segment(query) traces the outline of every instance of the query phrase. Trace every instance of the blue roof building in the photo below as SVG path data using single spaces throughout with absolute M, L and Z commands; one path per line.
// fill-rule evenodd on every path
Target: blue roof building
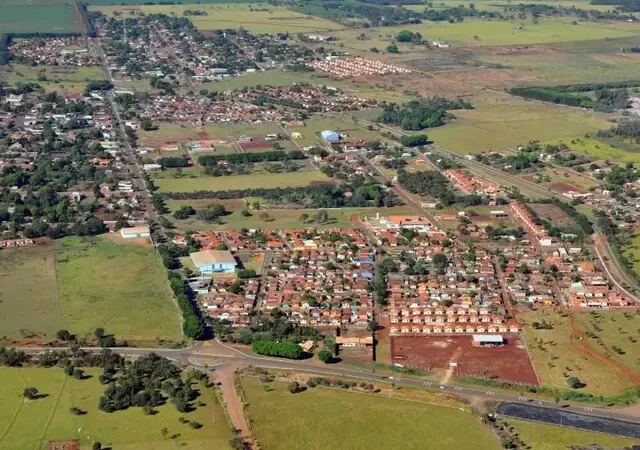
M 334 131 L 330 130 L 325 130 L 320 133 L 322 138 L 325 142 L 332 143 L 341 141 L 340 140 L 340 134 Z

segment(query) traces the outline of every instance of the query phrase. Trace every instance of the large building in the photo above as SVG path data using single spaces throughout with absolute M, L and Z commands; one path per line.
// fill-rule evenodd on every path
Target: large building
M 150 237 L 150 228 L 147 226 L 138 226 L 136 227 L 130 227 L 122 228 L 120 231 L 121 236 L 126 239 L 137 238 L 146 238 Z
M 190 256 L 194 265 L 201 275 L 209 275 L 215 273 L 233 273 L 237 267 L 237 263 L 232 254 L 228 251 L 206 250 L 193 253 Z
M 334 131 L 330 130 L 325 130 L 320 133 L 323 140 L 328 143 L 332 143 L 339 142 L 340 140 L 340 134 Z

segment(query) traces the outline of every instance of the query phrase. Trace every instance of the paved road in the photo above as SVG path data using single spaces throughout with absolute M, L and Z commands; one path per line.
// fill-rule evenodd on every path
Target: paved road
M 363 370 L 355 370 L 351 368 L 344 368 L 340 365 L 316 366 L 312 362 L 296 361 L 248 355 L 239 350 L 216 341 L 211 341 L 206 349 L 202 344 L 186 349 L 119 348 L 110 348 L 113 352 L 126 356 L 141 356 L 152 352 L 175 361 L 185 366 L 195 367 L 209 371 L 251 366 L 311 373 L 321 375 L 338 376 L 423 389 L 454 394 L 470 399 L 481 399 L 534 405 L 598 417 L 622 420 L 640 425 L 640 417 L 632 415 L 624 411 L 587 407 L 579 405 L 557 404 L 553 402 L 530 399 L 524 395 L 512 394 L 494 391 L 490 388 L 472 387 L 450 384 L 444 385 L 434 382 L 397 375 L 390 377 Z M 36 354 L 51 350 L 70 350 L 66 348 L 21 348 L 25 353 Z M 95 352 L 103 350 L 95 347 L 87 347 L 82 350 Z M 203 365 L 206 359 L 213 359 L 214 363 Z

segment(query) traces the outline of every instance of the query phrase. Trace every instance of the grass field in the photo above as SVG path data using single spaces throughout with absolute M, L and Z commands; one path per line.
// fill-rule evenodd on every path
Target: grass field
M 201 396 L 200 400 L 207 405 L 187 414 L 179 413 L 171 403 L 158 407 L 156 415 L 144 415 L 140 408 L 134 408 L 109 414 L 98 410 L 98 400 L 106 388 L 98 382 L 98 376 L 102 371 L 90 369 L 85 372 L 92 378 L 81 380 L 66 376 L 61 369 L 21 368 L 0 368 L 0 396 L 3 400 L 0 410 L 0 447 L 4 450 L 40 450 L 48 440 L 68 440 L 79 439 L 83 445 L 82 450 L 89 450 L 92 441 L 100 441 L 104 447 L 108 445 L 115 450 L 166 450 L 180 448 L 190 450 L 229 449 L 228 443 L 231 433 L 225 414 L 213 391 L 200 385 Z M 22 392 L 25 386 L 34 386 L 47 397 L 32 401 L 23 399 Z M 180 416 L 202 423 L 203 427 L 197 430 L 178 422 Z M 161 432 L 162 427 L 167 427 L 170 436 L 176 434 L 180 435 L 175 440 L 163 438 Z M 69 411 L 72 406 L 88 412 L 84 415 L 72 415 Z
M 637 443 L 636 441 L 615 436 L 544 424 L 509 418 L 504 418 L 508 425 L 514 427 L 514 432 L 518 434 L 521 440 L 530 448 L 537 450 L 554 450 L 568 448 L 569 445 L 580 445 L 597 444 L 608 450 L 618 449 L 625 446 L 630 446 Z
M 640 235 L 635 235 L 631 241 L 630 245 L 627 246 L 624 251 L 626 256 L 628 257 L 633 264 L 634 270 L 636 273 L 640 273 Z
M 543 143 L 543 145 L 548 144 L 553 144 L 564 143 L 570 147 L 570 151 L 584 154 L 601 161 L 607 160 L 618 163 L 636 162 L 640 162 L 640 147 L 638 147 L 637 152 L 629 151 L 632 150 L 613 145 L 595 138 L 587 138 L 579 136 L 575 138 L 567 138 L 559 139 Z
M 259 380 L 252 378 L 242 378 L 242 385 L 248 400 L 247 411 L 260 446 L 265 450 L 305 449 L 309 450 L 342 449 L 356 450 L 371 449 L 381 450 L 401 448 L 405 449 L 438 450 L 473 448 L 478 450 L 499 448 L 498 443 L 473 415 L 451 408 L 426 404 L 422 402 L 389 398 L 381 399 L 373 395 L 354 393 L 322 388 L 314 388 L 298 394 L 290 394 L 285 383 L 270 383 L 268 393 Z
M 72 237 L 57 241 L 56 265 L 63 322 L 71 332 L 79 335 L 92 334 L 95 327 L 102 327 L 109 333 L 114 333 L 118 339 L 133 339 L 152 340 L 157 337 L 177 340 L 181 338 L 179 314 L 171 299 L 164 272 L 159 259 L 152 248 L 147 248 L 113 242 L 105 237 L 88 238 L 84 239 Z
M 19 82 L 24 83 L 31 82 L 36 83 L 43 87 L 46 91 L 56 91 L 72 95 L 78 95 L 82 93 L 89 81 L 104 79 L 104 73 L 100 67 L 84 67 L 78 68 L 70 67 L 38 66 L 34 67 L 17 64 L 11 64 L 7 66 L 0 67 L 0 80 L 9 85 L 14 85 Z M 45 75 L 46 81 L 37 80 L 39 75 Z
M 638 351 L 640 338 L 640 312 L 631 311 L 627 312 L 605 311 L 596 311 L 576 314 L 577 322 L 583 329 L 591 332 L 598 337 L 589 338 L 591 345 L 610 357 L 619 361 L 631 369 L 640 372 L 640 351 Z M 614 350 L 614 346 L 620 349 L 623 353 L 619 353 Z
M 0 335 L 12 338 L 19 338 L 34 334 L 54 339 L 56 331 L 61 328 L 62 320 L 56 285 L 55 256 L 55 244 L 48 244 L 17 249 L 0 250 Z M 26 297 L 29 301 L 25 302 Z
M 261 188 L 268 189 L 282 187 L 294 187 L 307 186 L 315 182 L 330 182 L 331 179 L 318 170 L 312 170 L 308 171 L 303 171 L 292 174 L 265 174 L 235 175 L 219 177 L 201 176 L 193 178 L 173 178 L 165 172 L 160 175 L 156 174 L 152 178 L 154 182 L 161 192 L 191 192 L 201 190 L 218 191 L 238 189 Z
M 277 123 L 270 122 L 259 124 L 248 124 L 244 123 L 226 124 L 209 123 L 200 128 L 188 123 L 172 122 L 158 122 L 158 130 L 148 131 L 140 130 L 140 145 L 149 147 L 160 146 L 165 143 L 180 143 L 185 141 L 207 139 L 216 139 L 225 140 L 232 136 L 250 135 L 251 136 L 261 136 L 271 133 L 282 133 L 282 130 Z M 280 142 L 282 144 L 288 144 L 285 142 Z
M 574 108 L 526 101 L 506 96 L 497 95 L 494 97 L 480 98 L 474 103 L 477 109 L 456 111 L 453 112 L 457 119 L 442 127 L 427 130 L 427 134 L 438 144 L 453 152 L 462 153 L 478 153 L 489 150 L 502 150 L 532 140 L 547 141 L 573 135 L 577 136 L 611 127 L 602 115 Z
M 168 14 L 182 16 L 185 9 L 197 9 L 201 11 L 205 11 L 208 15 L 198 16 L 188 16 L 194 25 L 202 30 L 208 30 L 234 28 L 242 27 L 253 33 L 268 33 L 289 32 L 293 33 L 334 30 L 344 27 L 340 24 L 324 19 L 298 13 L 282 7 L 273 6 L 266 3 L 256 3 L 251 5 L 232 3 L 227 4 L 187 5 L 148 5 L 124 6 L 91 6 L 89 10 L 98 10 L 107 15 L 112 15 L 114 11 L 124 11 L 125 15 L 136 10 L 148 14 Z
M 535 367 L 542 384 L 560 388 L 568 388 L 566 380 L 568 376 L 575 376 L 587 385 L 582 391 L 594 394 L 607 396 L 616 394 L 631 386 L 629 380 L 613 368 L 586 354 L 578 346 L 578 342 L 570 337 L 570 331 L 569 319 L 552 310 L 540 310 L 535 312 L 519 313 L 518 320 L 529 325 L 524 328 L 524 335 Z M 552 324 L 553 330 L 535 330 L 530 324 L 535 321 L 546 321 Z
M 82 26 L 80 22 L 74 6 L 71 3 L 51 5 L 28 6 L 23 2 L 18 5 L 2 5 L 2 13 L 0 16 L 0 33 L 29 33 L 33 32 L 50 33 L 61 33 L 82 32 Z

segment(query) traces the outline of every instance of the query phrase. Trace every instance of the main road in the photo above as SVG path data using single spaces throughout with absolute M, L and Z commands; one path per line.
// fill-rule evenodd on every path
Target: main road
M 449 383 L 444 384 L 396 374 L 389 376 L 377 374 L 373 371 L 358 370 L 338 364 L 334 365 L 319 366 L 309 362 L 249 355 L 235 348 L 215 340 L 185 349 L 115 347 L 108 349 L 116 353 L 130 358 L 154 353 L 172 360 L 185 367 L 193 367 L 209 371 L 240 368 L 250 366 L 357 379 L 371 382 L 391 384 L 453 394 L 469 399 L 482 399 L 495 401 L 528 404 L 601 418 L 614 419 L 640 424 L 640 417 L 618 410 L 597 408 L 566 403 L 558 404 L 554 402 L 527 397 L 526 394 L 511 394 L 486 388 L 471 387 Z M 53 350 L 69 350 L 69 348 L 29 348 L 18 348 L 27 354 L 34 355 Z M 104 349 L 84 346 L 83 351 L 98 352 Z

